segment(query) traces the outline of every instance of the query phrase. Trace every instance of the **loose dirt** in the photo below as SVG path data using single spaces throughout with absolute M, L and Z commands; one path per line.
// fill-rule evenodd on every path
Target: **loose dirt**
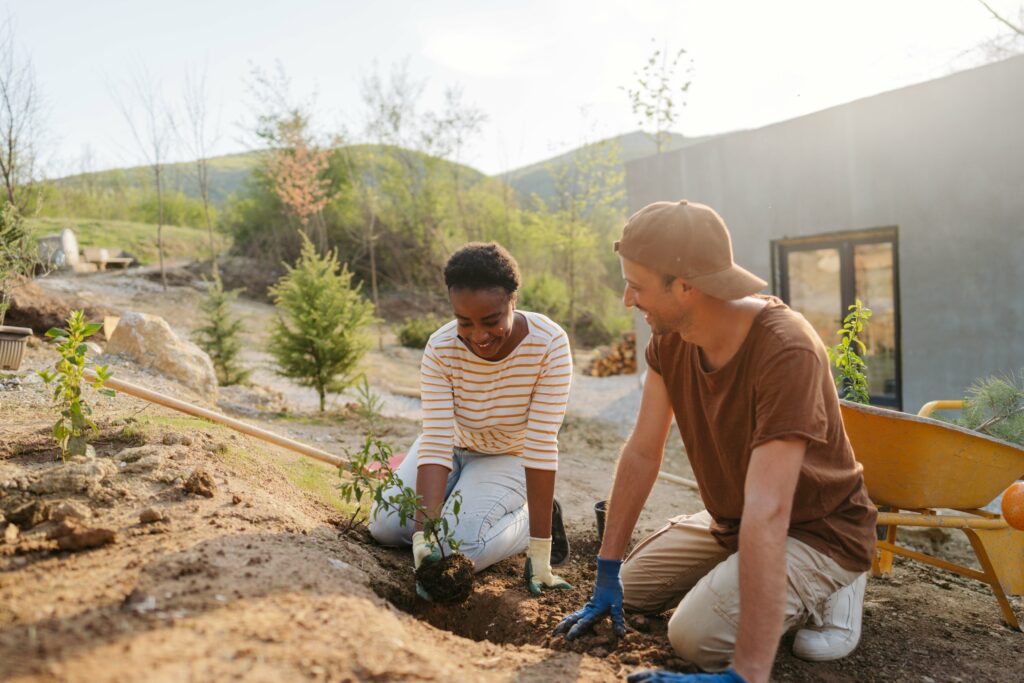
M 458 606 L 437 605 L 416 598 L 410 551 L 377 547 L 361 527 L 345 530 L 352 511 L 339 504 L 334 470 L 223 429 L 124 397 L 93 399 L 100 432 L 93 440 L 98 456 L 62 465 L 49 437 L 48 391 L 28 373 L 18 373 L 0 385 L 0 512 L 5 533 L 0 548 L 0 681 L 310 680 L 315 681 L 615 681 L 640 668 L 693 669 L 673 653 L 665 636 L 668 613 L 654 617 L 627 615 L 627 637 L 615 640 L 607 623 L 571 644 L 549 635 L 557 621 L 586 602 L 592 587 L 596 549 L 593 504 L 606 496 L 624 424 L 576 410 L 563 428 L 558 492 L 572 545 L 570 561 L 557 570 L 574 588 L 532 597 L 522 583 L 523 558 L 511 558 L 479 574 L 472 595 Z M 983 584 L 899 558 L 892 578 L 869 580 L 861 645 L 848 659 L 811 665 L 789 655 L 793 633 L 784 636 L 775 665 L 775 681 L 1017 681 L 1024 666 L 1024 636 L 1001 625 L 995 599 Z M 279 406 L 266 408 L 266 392 L 237 392 L 237 416 L 333 452 L 358 448 L 368 427 L 339 400 L 326 416 L 317 415 L 278 384 Z M 693 490 L 659 481 L 649 499 L 636 536 L 659 527 L 666 517 L 702 508 Z M 963 563 L 971 556 L 966 542 L 948 531 L 900 536 L 920 549 Z M 116 376 L 188 399 L 196 398 L 168 379 L 116 362 Z M 386 347 L 372 359 L 383 377 L 415 375 L 417 358 Z M 415 419 L 386 417 L 377 432 L 401 450 L 419 431 Z M 66 528 L 108 531 L 112 537 L 102 546 L 62 550 L 57 546 Z M 28 370 L 53 362 L 52 350 L 36 342 L 28 351 Z M 665 469 L 691 477 L 675 436 Z M 201 470 L 209 496 L 186 492 L 186 483 Z M 1019 616 L 1024 616 L 1022 600 L 1012 599 Z M 372 384 L 390 386 L 371 372 Z M 610 402 L 633 400 L 625 393 Z M 144 295 L 137 303 L 156 306 Z

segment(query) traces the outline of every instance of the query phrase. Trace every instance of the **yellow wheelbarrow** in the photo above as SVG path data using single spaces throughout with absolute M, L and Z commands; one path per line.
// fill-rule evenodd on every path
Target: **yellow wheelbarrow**
M 873 564 L 874 575 L 891 573 L 894 553 L 989 584 L 1000 607 L 1005 624 L 1017 630 L 1022 630 L 1006 596 L 1024 594 L 1024 532 L 1012 529 L 1000 515 L 981 510 L 1024 474 L 1024 449 L 977 432 L 928 418 L 934 410 L 960 409 L 961 401 L 936 401 L 925 405 L 917 416 L 844 401 L 841 405 L 844 424 L 858 461 L 863 464 L 866 487 L 876 505 L 889 507 L 891 511 L 878 513 L 878 525 L 886 527 L 886 540 L 879 540 Z M 968 537 L 982 571 L 896 545 L 896 533 L 899 526 L 932 527 L 959 529 Z

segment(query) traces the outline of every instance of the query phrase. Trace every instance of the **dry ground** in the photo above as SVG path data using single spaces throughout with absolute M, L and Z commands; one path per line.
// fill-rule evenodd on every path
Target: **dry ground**
M 483 572 L 471 600 L 458 607 L 432 606 L 413 597 L 409 553 L 377 547 L 358 531 L 342 532 L 337 523 L 347 514 L 333 490 L 338 476 L 329 468 L 219 428 L 123 397 L 95 400 L 101 430 L 97 461 L 60 466 L 47 436 L 46 390 L 29 375 L 0 378 L 0 507 L 6 514 L 31 502 L 73 502 L 86 517 L 80 525 L 115 531 L 115 542 L 79 552 L 60 551 L 47 537 L 57 525 L 46 521 L 0 547 L 0 680 L 33 681 L 323 680 L 328 681 L 614 681 L 633 670 L 654 666 L 690 670 L 673 654 L 664 637 L 666 618 L 628 617 L 630 633 L 614 643 L 606 627 L 572 645 L 548 636 L 554 623 L 585 600 L 592 584 L 595 547 L 592 505 L 606 494 L 622 427 L 588 418 L 570 417 L 563 433 L 559 488 L 574 546 L 571 562 L 560 571 L 576 588 L 534 599 L 520 586 L 521 558 L 511 559 Z M 1024 666 L 1024 636 L 1001 625 L 995 601 L 984 585 L 899 559 L 894 577 L 869 581 L 862 646 L 844 661 L 820 664 L 803 663 L 789 655 L 790 633 L 780 648 L 774 678 L 781 681 L 1017 681 Z M 250 420 L 336 453 L 360 445 L 366 426 L 339 405 L 325 418 L 292 406 L 286 414 L 267 405 L 289 399 L 278 390 L 235 392 L 232 404 Z M 686 488 L 659 482 L 651 496 L 640 527 L 653 530 L 666 516 L 700 509 L 700 500 Z M 963 561 L 967 544 L 946 533 L 908 537 L 927 550 Z M 121 362 L 114 367 L 119 377 L 188 398 L 188 392 L 161 377 Z M 382 436 L 400 448 L 417 434 L 415 421 L 395 417 L 385 421 Z M 185 483 L 198 467 L 208 472 L 217 489 L 210 498 L 185 492 Z M 416 361 L 386 351 L 374 359 L 400 378 Z M 29 352 L 29 368 L 52 363 L 52 351 L 37 343 Z M 684 476 L 689 472 L 674 440 L 669 469 Z M 143 524 L 139 513 L 149 509 L 162 520 Z M 1013 599 L 1019 615 L 1024 616 L 1022 600 Z

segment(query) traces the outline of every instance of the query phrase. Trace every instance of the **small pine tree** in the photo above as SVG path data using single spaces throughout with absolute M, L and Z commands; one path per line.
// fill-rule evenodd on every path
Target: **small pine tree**
M 236 299 L 240 290 L 225 290 L 219 275 L 215 273 L 213 282 L 200 306 L 205 318 L 205 325 L 194 330 L 192 334 L 194 340 L 211 358 L 219 384 L 224 386 L 245 383 L 251 372 L 241 366 L 237 358 L 243 345 L 239 334 L 242 328 L 242 321 L 232 317 L 229 310 L 231 302 Z
M 299 259 L 294 266 L 286 266 L 288 272 L 269 290 L 278 312 L 271 334 L 269 350 L 279 365 L 278 373 L 317 390 L 320 401 L 320 411 L 324 411 L 326 393 L 342 391 L 354 382 L 356 365 L 372 344 L 363 329 L 374 320 L 372 303 L 362 297 L 359 286 L 352 286 L 352 275 L 345 266 L 340 265 L 334 249 L 321 256 L 305 233 L 301 233 L 303 244 Z

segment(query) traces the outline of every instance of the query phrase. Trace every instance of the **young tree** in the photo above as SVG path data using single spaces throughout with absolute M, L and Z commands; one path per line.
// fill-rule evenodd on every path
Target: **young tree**
M 253 66 L 248 86 L 256 111 L 255 134 L 262 145 L 269 148 L 263 169 L 293 229 L 311 231 L 320 250 L 327 249 L 327 232 L 323 211 L 337 194 L 327 173 L 330 166 L 330 144 L 324 144 L 312 128 L 312 102 L 294 101 L 290 93 L 291 83 L 280 62 L 274 72 L 268 72 Z
M 217 256 L 210 214 L 210 198 L 209 155 L 219 139 L 218 125 L 210 126 L 208 104 L 209 98 L 206 81 L 207 69 L 205 64 L 201 70 L 186 70 L 183 101 L 185 120 L 184 144 L 189 154 L 194 157 L 194 173 L 197 186 L 203 206 L 203 212 L 208 233 L 212 276 L 216 278 L 218 269 Z
M 625 88 L 630 101 L 633 113 L 638 116 L 640 126 L 648 125 L 653 127 L 655 132 L 651 136 L 659 154 L 665 150 L 670 139 L 669 129 L 677 121 L 677 107 L 685 106 L 685 97 L 691 84 L 688 77 L 692 69 L 692 62 L 684 66 L 682 73 L 677 73 L 681 61 L 686 54 L 686 49 L 680 49 L 670 57 L 668 50 L 655 48 L 645 64 L 638 72 L 634 72 L 636 83 L 634 87 Z
M 243 322 L 230 314 L 230 305 L 237 297 L 240 290 L 224 290 L 219 274 L 214 273 L 212 283 L 205 298 L 200 305 L 205 318 L 204 324 L 193 331 L 192 335 L 198 346 L 209 355 L 213 364 L 219 384 L 225 386 L 244 383 L 250 375 L 250 371 L 242 367 L 238 359 L 242 346 L 240 335 Z
M 586 294 L 599 290 L 603 267 L 596 252 L 597 242 L 601 224 L 617 213 L 624 195 L 624 178 L 617 141 L 606 140 L 597 143 L 583 144 L 566 162 L 549 165 L 548 169 L 553 178 L 555 193 L 551 206 L 558 251 L 561 255 L 568 295 L 567 310 L 570 337 L 575 344 L 577 338 L 577 324 L 580 317 L 580 304 Z
M 28 58 L 21 58 L 17 52 L 12 21 L 7 18 L 0 27 L 0 179 L 4 184 L 4 200 L 15 206 L 20 214 L 24 214 L 31 203 L 32 195 L 30 189 L 36 179 L 35 173 L 42 114 L 40 97 L 32 64 Z
M 372 306 L 360 293 L 361 286 L 352 286 L 352 275 L 345 266 L 341 266 L 333 249 L 322 256 L 303 232 L 301 256 L 294 266 L 286 266 L 288 272 L 269 290 L 278 312 L 272 329 L 269 350 L 279 364 L 279 374 L 294 379 L 301 385 L 314 388 L 319 396 L 320 411 L 324 411 L 326 393 L 342 391 L 356 380 L 356 366 L 371 344 L 363 329 L 373 321 Z
M 133 141 L 153 176 L 157 199 L 157 243 L 162 284 L 165 292 L 167 287 L 162 239 L 164 220 L 164 171 L 171 148 L 174 126 L 171 110 L 161 95 L 159 83 L 151 77 L 145 67 L 139 67 L 127 85 L 130 99 L 126 100 L 115 94 L 115 101 L 130 129 Z

